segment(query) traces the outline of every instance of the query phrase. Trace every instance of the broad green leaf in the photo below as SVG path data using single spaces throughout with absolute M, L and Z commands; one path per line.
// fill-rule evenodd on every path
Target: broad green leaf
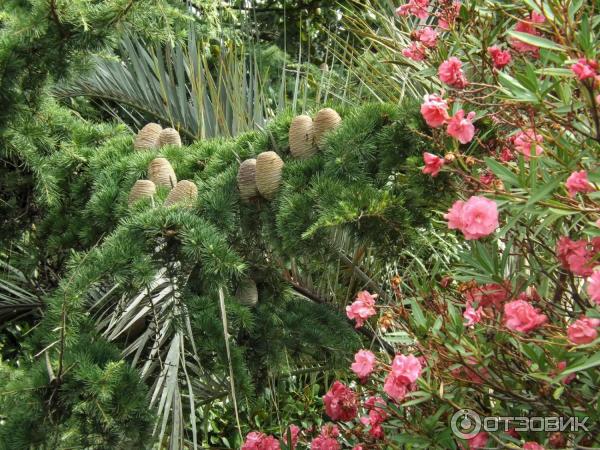
M 545 38 L 527 33 L 520 32 L 516 31 L 509 31 L 507 34 L 512 37 L 517 39 L 527 44 L 529 44 L 539 48 L 544 48 L 550 50 L 554 50 L 564 52 L 565 48 L 557 43 Z

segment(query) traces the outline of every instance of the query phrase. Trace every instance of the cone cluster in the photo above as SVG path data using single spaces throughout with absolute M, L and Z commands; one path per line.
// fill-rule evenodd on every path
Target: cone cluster
M 236 291 L 235 297 L 240 304 L 242 305 L 251 307 L 256 305 L 258 301 L 258 292 L 256 284 L 253 279 L 247 278 L 240 283 Z

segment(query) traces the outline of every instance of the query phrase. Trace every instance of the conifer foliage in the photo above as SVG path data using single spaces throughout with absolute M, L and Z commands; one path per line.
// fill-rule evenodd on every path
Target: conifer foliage
M 413 107 L 374 105 L 341 112 L 343 122 L 325 136 L 316 155 L 298 160 L 290 154 L 288 140 L 291 115 L 281 115 L 262 132 L 250 132 L 237 138 L 199 141 L 187 146 L 170 145 L 134 151 L 134 136 L 117 126 L 104 135 L 86 126 L 86 131 L 101 140 L 94 146 L 73 141 L 70 151 L 44 157 L 39 191 L 53 193 L 38 224 L 38 234 L 53 245 L 52 251 L 72 254 L 57 288 L 48 295 L 44 318 L 31 343 L 39 352 L 23 370 L 12 374 L 8 390 L 17 394 L 0 398 L 1 409 L 13 411 L 0 429 L 1 443 L 8 449 L 65 438 L 74 445 L 125 448 L 155 440 L 169 443 L 172 449 L 196 442 L 198 430 L 197 408 L 219 398 L 232 407 L 232 398 L 251 398 L 264 387 L 265 375 L 289 370 L 289 356 L 297 367 L 326 362 L 336 365 L 359 347 L 360 340 L 340 310 L 349 295 L 343 274 L 337 279 L 332 292 L 312 292 L 305 280 L 315 279 L 361 245 L 368 245 L 385 255 L 416 242 L 418 228 L 427 226 L 432 205 L 444 195 L 444 177 L 433 183 L 422 183 L 419 156 L 425 147 L 417 132 L 421 124 Z M 238 189 L 237 175 L 241 162 L 271 151 L 284 161 L 279 189 L 268 199 L 258 196 L 243 198 Z M 197 196 L 182 202 L 167 202 L 177 187 L 156 184 L 154 192 L 130 202 L 131 189 L 149 176 L 149 164 L 157 158 L 166 158 L 178 178 L 197 188 Z M 256 300 L 247 301 L 248 279 L 256 285 Z M 341 234 L 347 236 L 345 248 L 335 238 Z

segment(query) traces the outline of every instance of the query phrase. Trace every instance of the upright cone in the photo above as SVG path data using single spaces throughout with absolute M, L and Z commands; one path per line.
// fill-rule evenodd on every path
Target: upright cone
M 156 186 L 152 181 L 148 180 L 138 180 L 131 189 L 128 200 L 128 205 L 130 206 L 140 199 L 145 198 L 151 197 L 155 194 L 156 190 Z
M 172 145 L 176 146 L 181 147 L 182 144 L 180 135 L 178 131 L 172 128 L 165 128 L 160 132 L 159 137 L 159 147 L 161 148 L 168 145 Z
M 289 131 L 289 142 L 290 150 L 293 156 L 299 158 L 305 158 L 309 157 L 315 153 L 317 149 L 314 143 L 314 131 L 312 118 L 306 115 L 301 115 L 294 118 L 291 123 Z
M 238 188 L 240 192 L 240 198 L 246 201 L 258 195 L 258 190 L 256 184 L 256 159 L 247 159 L 240 164 L 238 171 L 237 178 Z
M 267 199 L 273 199 L 278 190 L 281 182 L 282 170 L 284 163 L 278 155 L 272 151 L 268 151 L 259 154 L 256 160 L 256 182 L 257 188 L 261 195 Z
M 162 130 L 161 126 L 155 123 L 147 123 L 138 133 L 134 142 L 134 150 L 153 150 L 159 148 L 159 136 Z
M 165 201 L 164 205 L 169 206 L 175 204 L 180 204 L 193 205 L 197 199 L 198 195 L 198 190 L 196 184 L 188 180 L 180 180 L 177 184 L 169 193 Z
M 177 183 L 177 177 L 171 165 L 167 159 L 163 158 L 155 158 L 150 162 L 148 170 L 148 178 L 158 186 L 168 187 L 170 189 L 174 187 Z
M 326 134 L 336 128 L 340 125 L 342 120 L 338 113 L 334 110 L 330 108 L 326 108 L 319 111 L 315 117 L 314 124 L 314 132 L 315 140 L 320 149 L 323 146 Z
M 243 305 L 251 307 L 256 305 L 258 301 L 258 293 L 256 283 L 252 279 L 248 278 L 240 283 L 236 291 L 235 296 L 239 303 Z

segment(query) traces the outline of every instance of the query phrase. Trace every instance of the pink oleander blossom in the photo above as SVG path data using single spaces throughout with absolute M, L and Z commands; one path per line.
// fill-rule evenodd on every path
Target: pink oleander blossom
M 452 87 L 460 89 L 464 88 L 467 84 L 467 82 L 462 69 L 462 63 L 457 57 L 451 57 L 442 63 L 439 67 L 438 71 L 438 75 L 441 81 Z
M 340 444 L 335 438 L 331 438 L 322 436 L 318 436 L 313 439 L 310 446 L 311 450 L 340 450 L 341 448 Z
M 376 360 L 375 356 L 371 351 L 367 350 L 359 350 L 355 355 L 355 359 L 351 366 L 351 370 L 361 379 L 365 379 L 373 372 L 375 365 Z
M 378 295 L 371 294 L 367 291 L 362 291 L 357 294 L 356 300 L 350 305 L 346 307 L 346 315 L 351 320 L 356 320 L 355 328 L 359 328 L 363 326 L 365 320 L 376 314 L 375 306 L 375 299 Z
M 528 442 L 526 442 L 523 446 L 523 450 L 545 450 L 544 447 L 537 443 L 532 441 Z
M 548 318 L 546 315 L 540 313 L 539 310 L 526 301 L 522 300 L 515 300 L 504 305 L 504 323 L 507 328 L 511 330 L 526 333 L 535 330 L 547 322 Z
M 443 158 L 427 152 L 423 152 L 423 159 L 426 166 L 422 169 L 422 173 L 429 174 L 433 177 L 437 176 L 445 162 Z
M 478 239 L 490 235 L 499 227 L 497 206 L 495 202 L 484 197 L 472 196 L 467 202 L 457 201 L 444 217 L 448 220 L 448 227 L 451 229 L 459 229 L 463 234 L 467 240 Z
M 426 53 L 425 48 L 422 44 L 415 42 L 411 42 L 410 46 L 402 50 L 402 55 L 407 58 L 411 59 L 415 61 L 423 61 L 426 57 Z
M 416 37 L 424 46 L 428 48 L 432 48 L 436 47 L 438 34 L 436 30 L 428 26 L 424 28 L 416 31 Z
M 393 372 L 390 372 L 387 376 L 385 380 L 384 387 L 384 391 L 389 397 L 397 402 L 401 402 L 409 391 L 409 386 L 399 377 L 395 376 Z
M 425 19 L 429 16 L 428 9 L 429 0 L 410 0 L 407 4 L 399 6 L 396 10 L 396 15 L 401 16 L 406 16 L 410 14 L 415 16 L 421 19 Z
M 488 48 L 488 52 L 492 59 L 495 68 L 500 69 L 504 67 L 509 64 L 512 60 L 511 56 L 510 51 L 501 49 L 497 46 L 492 46 Z
M 438 18 L 438 27 L 443 30 L 449 30 L 454 23 L 459 15 L 462 4 L 461 1 L 453 1 L 452 3 L 446 2 L 443 6 L 441 10 L 436 13 L 436 15 Z
M 529 20 L 520 20 L 515 27 L 515 31 L 530 34 L 534 36 L 538 36 L 541 34 L 536 27 L 536 24 L 544 23 L 545 17 L 535 12 L 532 12 Z M 514 37 L 511 41 L 512 48 L 521 53 L 528 53 L 534 58 L 539 58 L 539 48 L 533 45 L 524 42 Z
M 246 439 L 241 448 L 241 450 L 280 450 L 279 441 L 272 436 L 268 436 L 263 433 L 257 432 L 250 432 L 246 437 Z
M 424 101 L 420 109 L 422 115 L 428 126 L 433 128 L 437 128 L 445 124 L 449 119 L 447 102 L 439 96 L 434 94 L 424 95 Z
M 396 355 L 392 363 L 391 372 L 402 380 L 406 384 L 414 383 L 421 374 L 422 366 L 420 360 L 412 354 L 407 355 Z
M 591 78 L 595 78 L 598 68 L 598 63 L 592 60 L 588 60 L 585 58 L 580 58 L 577 63 L 573 64 L 571 67 L 572 71 L 579 80 L 583 80 Z
M 600 306 L 600 271 L 596 270 L 598 271 L 594 271 L 587 281 L 587 292 L 591 300 Z
M 472 450 L 481 449 L 485 447 L 486 447 L 488 439 L 488 434 L 485 432 L 479 432 L 473 437 L 469 439 L 468 440 L 469 449 Z
M 510 288 L 510 283 L 506 282 L 502 285 L 497 283 L 490 283 L 482 285 L 474 286 L 463 292 L 468 306 L 476 306 L 486 308 L 491 307 L 500 308 L 505 301 L 509 299 L 511 295 Z
M 537 134 L 534 130 L 530 129 L 531 130 L 521 131 L 516 134 L 513 139 L 513 143 L 515 147 L 518 151 L 524 155 L 525 160 L 529 160 L 531 156 L 540 156 L 543 152 L 543 148 L 539 144 L 543 143 L 543 136 Z
M 289 428 L 289 432 L 291 435 L 291 445 L 288 444 L 288 431 L 285 432 L 283 438 L 283 442 L 287 445 L 293 450 L 297 445 L 299 437 L 300 432 L 300 428 L 296 425 L 292 424 Z
M 563 268 L 567 269 L 574 274 L 583 277 L 588 277 L 592 275 L 593 271 L 593 260 L 596 254 L 600 251 L 599 240 L 596 238 L 590 242 L 583 240 L 574 241 L 566 236 L 561 236 L 557 242 L 556 251 L 557 257 Z
M 468 306 L 463 313 L 463 317 L 466 319 L 465 326 L 472 326 L 477 323 L 481 322 L 483 315 L 483 309 L 484 308 L 480 307 L 476 309 L 470 306 Z
M 580 170 L 572 173 L 568 178 L 565 184 L 568 191 L 570 197 L 574 197 L 578 193 L 588 193 L 594 191 L 594 187 L 589 183 L 587 173 L 585 170 Z
M 335 381 L 330 389 L 323 398 L 326 414 L 333 420 L 349 421 L 356 417 L 358 408 L 357 398 L 354 391 L 339 381 Z
M 574 344 L 579 345 L 583 345 L 591 343 L 598 337 L 598 333 L 597 329 L 600 325 L 600 319 L 585 317 L 581 317 L 568 327 L 567 334 L 568 339 Z
M 475 132 L 475 128 L 472 122 L 475 116 L 475 112 L 470 112 L 465 118 L 465 112 L 461 109 L 449 120 L 447 128 L 447 133 L 463 144 L 467 144 L 473 139 Z

